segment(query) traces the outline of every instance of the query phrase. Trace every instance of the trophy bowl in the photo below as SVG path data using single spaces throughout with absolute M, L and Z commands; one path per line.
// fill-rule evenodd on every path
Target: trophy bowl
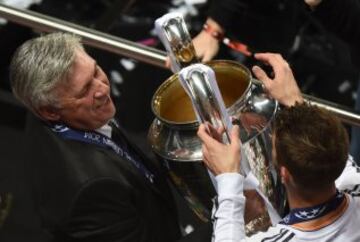
M 212 200 L 216 194 L 209 172 L 203 164 L 202 159 L 201 142 L 196 135 L 199 124 L 196 117 L 191 100 L 181 85 L 177 74 L 173 74 L 158 88 L 153 97 L 151 105 L 155 118 L 149 129 L 148 138 L 152 148 L 168 171 L 169 178 L 194 212 L 201 220 L 206 221 L 210 219 Z M 279 215 L 283 214 L 286 205 L 284 192 L 277 178 L 277 174 L 271 162 L 271 122 L 275 116 L 278 105 L 276 101 L 268 97 L 259 81 L 253 79 L 248 68 L 234 61 L 222 60 L 217 60 L 207 63 L 214 71 L 219 89 L 232 122 L 240 126 L 240 139 L 242 143 L 242 148 L 248 167 L 241 167 L 252 172 L 259 182 L 258 188 L 276 210 Z M 245 219 L 247 234 L 267 228 L 270 224 L 268 211 L 261 196 L 254 190 L 247 190 L 245 194 L 247 201 L 245 211 Z

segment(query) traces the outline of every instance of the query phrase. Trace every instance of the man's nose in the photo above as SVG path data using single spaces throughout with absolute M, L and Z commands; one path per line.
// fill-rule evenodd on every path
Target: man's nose
M 95 95 L 94 93 L 95 98 L 100 98 L 109 94 L 110 89 L 108 81 L 103 79 L 96 79 L 96 86 Z
M 109 86 L 109 81 L 106 75 L 100 75 L 100 76 L 96 78 L 96 81 L 99 83 L 97 84 Z

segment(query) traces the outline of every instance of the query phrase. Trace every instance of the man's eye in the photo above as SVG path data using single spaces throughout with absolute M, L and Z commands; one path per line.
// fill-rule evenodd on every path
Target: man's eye
M 80 98 L 84 97 L 88 93 L 90 86 L 91 85 L 86 85 L 81 91 L 77 97 Z
M 88 86 L 86 89 L 85 88 L 81 94 L 82 97 L 86 95 L 88 91 Z
M 75 97 L 80 98 L 81 98 L 85 96 L 86 94 L 86 90 L 83 90 Z

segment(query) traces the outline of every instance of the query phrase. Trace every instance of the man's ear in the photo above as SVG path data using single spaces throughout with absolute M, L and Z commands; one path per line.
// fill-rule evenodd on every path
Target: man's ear
M 60 115 L 58 111 L 60 111 L 59 110 L 53 107 L 49 106 L 41 106 L 37 111 L 38 115 L 43 119 L 49 121 L 56 121 L 60 120 Z
M 280 166 L 280 173 L 281 181 L 283 184 L 290 183 L 288 182 L 292 181 L 292 177 L 288 169 L 284 166 Z

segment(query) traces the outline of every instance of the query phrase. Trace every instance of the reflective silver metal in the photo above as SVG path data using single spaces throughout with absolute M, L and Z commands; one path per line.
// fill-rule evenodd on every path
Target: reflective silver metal
M 224 102 L 220 93 L 216 80 L 214 71 L 206 65 L 200 64 L 194 64 L 182 69 L 178 74 L 180 82 L 188 95 L 191 99 L 196 115 L 201 123 L 208 123 L 217 130 L 220 128 L 224 129 L 224 135 L 222 142 L 226 144 L 230 143 L 229 131 L 231 130 L 232 124 L 228 114 L 227 113 Z
M 0 4 L 0 16 L 3 18 L 21 25 L 30 27 L 40 31 L 47 32 L 62 31 L 76 34 L 83 38 L 85 43 L 91 46 L 131 58 L 135 59 L 139 61 L 160 67 L 165 68 L 166 53 L 163 51 L 148 47 L 111 35 L 75 24 L 32 11 L 28 10 L 22 10 L 4 5 L 5 4 Z M 340 117 L 344 123 L 351 125 L 360 126 L 360 114 L 353 110 L 348 110 L 342 106 L 320 99 L 304 95 L 305 100 L 309 100 L 311 104 L 327 109 L 332 113 Z
M 166 57 L 165 52 L 152 48 L 127 40 L 92 29 L 88 28 L 62 20 L 28 10 L 22 10 L 4 5 L 5 4 L 0 4 L 0 16 L 10 21 L 33 28 L 39 31 L 50 32 L 60 31 L 73 33 L 81 37 L 82 37 L 83 42 L 91 46 L 131 58 L 153 65 L 165 68 L 165 63 Z
M 191 101 L 179 82 L 178 75 L 174 74 L 160 86 L 154 95 L 152 102 L 152 108 L 156 117 L 150 128 L 148 138 L 156 154 L 164 160 L 169 171 L 170 176 L 175 185 L 188 202 L 195 213 L 203 220 L 209 219 L 211 204 L 211 198 L 216 194 L 206 169 L 202 163 L 201 143 L 196 134 L 198 125 Z M 277 108 L 277 102 L 268 98 L 261 86 L 252 80 L 249 70 L 240 64 L 232 61 L 213 61 L 208 64 L 215 72 L 218 85 L 229 115 L 241 126 L 241 140 L 243 144 L 243 151 L 252 172 L 261 184 L 259 188 L 267 197 L 281 215 L 285 204 L 284 197 L 274 169 L 271 164 L 270 122 L 274 118 Z M 249 231 L 256 231 L 269 225 L 269 219 L 264 209 L 255 213 L 249 209 L 246 218 Z
M 360 126 L 360 121 L 359 119 L 360 115 L 357 111 L 336 103 L 325 100 L 308 95 L 304 94 L 303 95 L 305 101 L 320 108 L 326 109 L 327 110 L 331 113 L 337 116 L 340 120 L 346 124 L 356 126 Z
M 180 13 L 168 13 L 159 18 L 155 22 L 155 29 L 159 38 L 162 42 L 166 49 L 170 59 L 171 63 L 171 67 L 173 72 L 179 72 L 182 68 L 191 64 L 198 63 L 199 61 L 196 56 L 194 47 L 189 33 L 184 20 Z

